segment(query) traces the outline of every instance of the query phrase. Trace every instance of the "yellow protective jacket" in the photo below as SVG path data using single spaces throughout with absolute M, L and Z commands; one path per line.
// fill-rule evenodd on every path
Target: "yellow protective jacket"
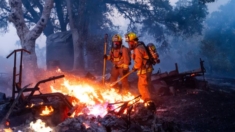
M 148 72 L 152 72 L 153 69 L 152 64 L 150 64 L 148 60 L 149 60 L 149 57 L 147 52 L 144 46 L 145 45 L 139 44 L 138 44 L 136 48 L 135 48 L 132 56 L 134 61 L 134 68 L 137 69 L 138 69 L 137 72 L 137 74 L 146 74 Z
M 131 59 L 131 54 L 129 49 L 124 46 L 120 47 L 122 48 L 116 49 L 112 48 L 108 56 L 107 55 L 107 59 L 111 61 L 115 67 L 126 69 L 130 68 L 129 67 L 129 66 Z

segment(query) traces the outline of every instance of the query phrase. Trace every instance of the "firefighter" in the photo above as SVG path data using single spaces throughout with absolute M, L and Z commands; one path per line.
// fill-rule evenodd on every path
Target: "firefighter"
M 127 34 L 126 33 L 125 37 L 127 44 L 128 42 L 129 48 L 130 50 L 134 50 L 133 51 L 132 57 L 134 61 L 134 65 L 132 69 L 132 70 L 137 71 L 138 81 L 138 88 L 140 95 L 141 93 L 142 98 L 144 101 L 148 101 L 151 100 L 150 94 L 151 80 L 151 76 L 153 69 L 153 67 L 151 63 L 149 63 L 149 56 L 144 45 L 139 41 L 137 36 L 135 33 L 131 32 Z
M 112 67 L 110 81 L 111 83 L 116 81 L 120 75 L 120 77 L 121 77 L 129 72 L 129 66 L 131 59 L 131 54 L 129 49 L 123 45 L 122 44 L 122 38 L 119 34 L 115 34 L 112 38 L 112 47 L 110 51 L 109 55 L 104 55 L 104 58 L 111 61 L 113 65 Z M 119 92 L 123 93 L 127 93 L 129 91 L 129 87 L 128 76 L 121 81 L 122 85 L 122 86 Z M 113 87 L 117 88 L 118 86 L 116 85 Z

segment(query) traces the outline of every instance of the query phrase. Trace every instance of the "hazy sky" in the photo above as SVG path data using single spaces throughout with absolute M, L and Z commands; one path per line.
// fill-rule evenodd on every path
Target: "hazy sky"
M 15 49 L 21 48 L 15 45 L 16 41 L 19 40 L 19 39 L 16 33 L 16 29 L 14 28 L 12 24 L 10 24 L 8 32 L 4 34 L 0 34 L 0 56 L 2 56 L 6 57 L 9 53 Z M 218 9 L 219 6 L 227 3 L 230 0 L 215 0 L 217 1 L 209 4 L 208 3 L 208 8 L 210 13 Z M 115 22 L 115 24 L 119 24 L 123 30 L 124 29 L 127 27 L 122 26 L 128 21 L 123 21 L 123 19 L 120 19 L 120 16 L 118 16 L 114 18 Z M 40 44 L 39 45 L 39 47 L 44 47 L 45 45 L 46 39 L 44 35 L 42 35 L 37 39 L 36 43 Z M 177 0 L 170 0 L 170 3 L 173 5 L 175 5 L 175 2 L 179 1 Z

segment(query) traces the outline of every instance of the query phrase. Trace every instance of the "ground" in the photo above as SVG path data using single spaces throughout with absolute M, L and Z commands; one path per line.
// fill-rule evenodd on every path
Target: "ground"
M 198 87 L 194 88 L 186 87 L 180 87 L 176 88 L 176 96 L 170 95 L 154 95 L 154 100 L 156 104 L 157 108 L 156 113 L 159 118 L 171 122 L 175 123 L 180 126 L 180 127 L 183 132 L 235 132 L 235 79 L 227 78 L 210 77 L 206 77 L 206 81 L 208 81 L 208 84 L 206 88 Z M 137 91 L 136 86 L 133 86 L 136 88 L 130 90 Z M 137 84 L 135 78 L 135 83 L 131 84 Z
M 198 87 L 193 89 L 191 88 L 179 88 L 177 91 L 175 96 L 156 96 L 155 101 L 157 105 L 157 113 L 158 117 L 167 120 L 172 121 L 180 125 L 182 131 L 199 132 L 234 132 L 235 130 L 235 79 L 219 78 L 207 78 L 208 84 L 208 88 L 206 89 Z

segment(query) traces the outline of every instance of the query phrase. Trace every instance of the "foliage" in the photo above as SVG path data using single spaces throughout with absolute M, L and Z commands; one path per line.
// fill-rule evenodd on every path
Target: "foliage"
M 222 73 L 229 75 L 234 75 L 235 73 L 234 61 L 235 59 L 235 44 L 234 46 L 235 40 L 235 17 L 233 13 L 235 11 L 234 6 L 235 8 L 235 1 L 231 1 L 225 5 L 220 7 L 220 10 L 211 14 L 210 18 L 206 21 L 207 25 L 207 30 L 206 30 L 204 38 L 201 44 L 201 50 L 202 54 L 206 56 L 210 65 L 209 69 L 210 69 L 211 72 Z
M 212 0 L 193 0 L 192 5 L 185 7 L 181 7 L 173 9 L 168 0 L 140 0 L 135 2 L 128 0 L 119 1 L 115 0 L 103 0 L 101 1 L 87 0 L 85 6 L 86 10 L 84 13 L 86 18 L 77 18 L 78 20 L 81 19 L 88 22 L 91 29 L 102 28 L 105 26 L 110 28 L 114 26 L 110 20 L 109 15 L 114 15 L 115 9 L 125 18 L 130 20 L 130 24 L 128 26 L 128 31 L 137 31 L 137 24 L 141 24 L 143 27 L 141 31 L 143 32 L 147 32 L 156 38 L 157 41 L 164 39 L 164 34 L 167 30 L 175 33 L 187 35 L 191 35 L 195 33 L 201 33 L 202 27 L 203 29 L 202 23 L 207 13 L 205 2 L 209 2 Z M 66 31 L 66 27 L 68 23 L 68 17 L 66 3 L 64 0 L 55 0 L 55 6 L 52 12 L 50 20 L 44 33 L 47 36 L 55 32 L 62 31 Z M 24 16 L 27 22 L 28 26 L 32 26 L 37 22 L 42 11 L 44 0 L 22 0 L 24 7 Z M 2 11 L 1 16 L 2 20 L 6 16 L 9 11 L 9 7 L 6 3 L 6 0 L 1 0 L 0 7 Z M 73 5 L 74 17 L 78 16 L 79 1 L 73 0 Z M 5 22 L 5 26 L 0 26 L 6 29 L 7 21 L 2 21 Z
M 10 9 L 6 1 L 4 0 L 0 0 L 0 32 L 6 32 L 8 28 L 8 17 L 10 10 Z
M 44 34 L 47 36 L 56 32 L 61 31 L 66 31 L 66 26 L 68 22 L 68 19 L 66 9 L 65 9 L 61 7 L 65 7 L 65 3 L 64 0 L 55 0 L 55 6 L 52 11 L 50 16 L 50 20 L 48 22 L 46 27 L 44 31 Z M 39 20 L 42 13 L 45 2 L 44 0 L 22 0 L 24 17 L 27 25 L 29 28 L 35 25 L 38 21 Z M 8 14 L 9 16 L 10 9 L 9 5 L 6 0 L 0 0 L 0 27 L 1 31 L 7 31 L 8 25 Z
M 98 50 L 100 54 L 103 47 L 94 43 L 103 42 L 103 35 L 106 33 L 113 35 L 115 33 L 120 33 L 117 26 L 113 24 L 110 18 L 110 15 L 113 16 L 117 13 L 123 16 L 131 22 L 128 25 L 128 31 L 132 31 L 136 32 L 140 36 L 144 34 L 148 34 L 154 38 L 156 42 L 160 43 L 160 49 L 162 49 L 162 52 L 167 53 L 163 50 L 169 50 L 169 44 L 165 36 L 170 34 L 184 36 L 188 37 L 194 34 L 200 34 L 203 28 L 202 24 L 207 14 L 207 9 L 205 3 L 212 0 L 192 0 L 191 4 L 187 6 L 180 6 L 175 8 L 170 5 L 168 0 L 99 0 L 101 1 L 93 0 L 86 0 L 85 4 L 77 0 L 71 0 L 73 4 L 73 16 L 76 21 L 76 29 L 80 32 L 79 34 L 80 42 L 83 42 L 84 49 L 92 53 L 96 52 L 98 51 L 89 50 L 87 49 L 91 49 Z M 65 31 L 69 21 L 68 16 L 67 6 L 65 0 L 55 0 L 55 5 L 53 9 L 49 20 L 46 27 L 43 32 L 47 36 L 56 32 Z M 29 27 L 34 25 L 38 21 L 39 17 L 42 12 L 42 8 L 46 0 L 22 0 L 23 5 L 24 9 L 24 17 Z M 7 17 L 8 11 L 7 9 L 8 5 L 4 5 L 5 0 L 1 0 L 3 3 L 0 8 L 5 11 Z M 4 26 L 6 30 L 8 25 L 7 21 L 2 21 L 6 23 L 2 27 L 0 21 L 0 27 L 2 30 Z M 91 40 L 91 38 L 96 38 L 96 41 Z M 0 18 L 3 18 L 4 14 L 1 14 Z

